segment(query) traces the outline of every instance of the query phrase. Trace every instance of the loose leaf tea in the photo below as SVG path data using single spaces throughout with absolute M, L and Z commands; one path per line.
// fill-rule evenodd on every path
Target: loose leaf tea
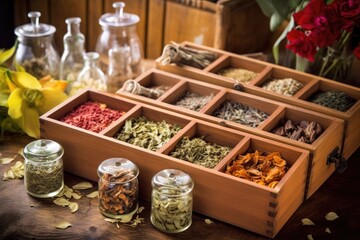
M 269 115 L 266 113 L 257 109 L 242 104 L 238 102 L 229 101 L 225 101 L 220 107 L 214 111 L 213 116 L 215 116 L 222 119 L 231 121 L 255 128 L 259 126 Z
M 274 152 L 269 154 L 265 154 L 256 150 L 254 153 L 250 153 L 250 152 L 245 155 L 238 155 L 236 159 L 231 162 L 227 167 L 225 173 L 244 179 L 246 179 L 262 185 L 274 188 L 286 173 L 288 168 L 286 160 L 282 159 L 280 153 Z
M 78 127 L 98 133 L 104 129 L 108 126 L 114 121 L 121 117 L 125 112 L 111 109 L 106 106 L 106 104 L 88 101 L 77 108 L 59 120 L 72 125 Z
M 304 121 L 298 122 L 294 122 L 290 120 L 286 120 L 286 122 L 284 119 L 280 122 L 280 126 L 274 129 L 272 132 L 278 135 L 287 137 L 291 139 L 310 144 L 314 142 L 321 134 L 323 130 L 320 124 L 316 122 L 312 122 L 303 120 Z
M 270 90 L 274 92 L 289 96 L 292 96 L 296 94 L 303 86 L 304 85 L 300 82 L 294 79 L 290 78 L 285 78 L 283 79 L 272 79 L 266 82 L 262 87 L 263 89 Z
M 185 136 L 178 142 L 174 150 L 170 154 L 170 156 L 183 160 L 208 168 L 213 168 L 233 149 L 226 146 L 222 146 L 215 143 L 209 143 L 204 140 L 205 136 L 200 137 L 196 137 L 191 139 Z
M 195 111 L 199 111 L 209 102 L 210 102 L 213 97 L 213 94 L 207 95 L 208 96 L 203 96 L 189 91 L 185 93 L 185 94 L 180 100 L 175 103 L 175 105 L 181 107 L 191 110 Z
M 126 120 L 125 124 L 121 131 L 115 135 L 116 139 L 130 143 L 134 145 L 138 146 L 155 151 L 160 148 L 165 144 L 181 130 L 179 126 L 175 124 L 170 124 L 165 121 L 157 122 L 147 120 L 147 118 L 143 116 L 140 117 Z
M 4 181 L 14 179 L 22 179 L 24 176 L 24 165 L 21 161 L 17 161 L 13 166 L 11 166 L 9 170 L 5 171 L 3 178 Z
M 320 92 L 312 96 L 309 101 L 317 104 L 320 105 L 340 111 L 345 112 L 349 109 L 356 103 L 356 99 L 355 99 L 343 92 L 335 90 L 331 91 L 323 92 Z
M 257 75 L 255 72 L 240 68 L 225 68 L 216 73 L 222 76 L 236 80 L 238 82 L 243 83 L 247 83 L 249 82 L 257 76 Z

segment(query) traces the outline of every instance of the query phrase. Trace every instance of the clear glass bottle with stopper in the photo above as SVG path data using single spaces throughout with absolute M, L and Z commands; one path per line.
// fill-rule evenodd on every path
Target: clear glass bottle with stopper
M 77 77 L 79 73 L 84 67 L 85 51 L 84 47 L 85 41 L 85 37 L 80 31 L 80 27 L 81 19 L 78 17 L 71 17 L 73 18 L 68 18 L 64 21 L 67 25 L 67 32 L 64 36 L 63 40 L 64 44 L 64 51 L 61 58 L 60 65 L 59 78 L 63 80 L 68 80 L 68 85 L 67 92 L 70 92 L 71 87 L 74 81 L 76 81 Z
M 31 20 L 31 24 L 27 24 L 17 27 L 15 30 L 19 44 L 18 44 L 14 58 L 14 66 L 18 65 L 24 68 L 29 73 L 39 79 L 47 75 L 51 75 L 56 80 L 58 77 L 60 57 L 54 45 L 53 36 L 56 30 L 54 26 L 38 22 L 41 15 L 40 11 L 28 12 L 28 16 Z
M 136 25 L 140 20 L 139 16 L 124 12 L 125 3 L 121 2 L 116 2 L 111 5 L 115 8 L 115 13 L 108 13 L 101 16 L 98 23 L 101 25 L 103 31 L 100 35 L 97 42 L 96 50 L 100 55 L 100 64 L 103 71 L 107 73 L 109 65 L 111 49 L 113 54 L 114 49 L 122 49 L 123 54 L 127 54 L 127 49 L 129 49 L 129 57 L 131 72 L 131 78 L 135 78 L 141 74 L 143 70 L 142 62 L 143 54 L 142 46 L 136 31 Z M 128 62 L 121 62 L 122 57 L 117 64 L 123 64 L 128 65 Z
M 99 54 L 96 52 L 88 52 L 85 56 L 85 63 L 84 67 L 79 74 L 76 81 L 73 83 L 71 89 L 69 93 L 70 96 L 73 95 L 80 90 L 87 88 L 91 88 L 91 89 L 103 92 L 107 91 L 106 81 L 106 77 L 105 75 L 100 68 L 98 64 L 99 60 Z

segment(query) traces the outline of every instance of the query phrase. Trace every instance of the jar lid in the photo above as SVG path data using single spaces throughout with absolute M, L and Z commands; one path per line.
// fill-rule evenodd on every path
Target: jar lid
M 39 24 L 39 19 L 41 15 L 41 13 L 36 11 L 32 12 L 29 12 L 28 15 L 31 21 L 31 23 L 20 26 L 15 29 L 15 34 L 19 37 L 27 37 L 31 38 L 48 36 L 53 34 L 56 30 L 54 26 L 46 24 L 40 23 Z
M 108 13 L 101 16 L 99 20 L 99 24 L 104 27 L 123 27 L 133 25 L 139 22 L 140 18 L 137 15 L 124 12 L 125 3 L 121 2 L 116 2 L 112 5 L 115 10 L 115 13 Z
M 193 189 L 194 185 L 193 181 L 190 176 L 186 173 L 182 171 L 175 169 L 164 169 L 156 174 L 153 178 L 152 181 L 152 187 L 156 189 L 157 188 L 170 187 L 168 188 L 176 187 L 181 190 L 181 194 L 185 194 L 189 192 Z
M 139 172 L 139 170 L 136 164 L 129 160 L 124 158 L 112 158 L 105 160 L 99 165 L 98 170 L 98 175 L 101 179 L 104 175 L 110 176 L 110 182 L 112 178 L 116 183 L 119 179 L 120 175 L 124 174 L 124 176 L 127 175 L 132 175 L 132 177 L 130 178 L 126 178 L 126 180 L 121 182 L 127 182 L 131 181 L 138 176 Z
M 61 158 L 64 153 L 64 151 L 61 145 L 54 141 L 46 139 L 41 139 L 32 142 L 25 146 L 23 153 L 25 158 L 34 161 L 52 161 Z

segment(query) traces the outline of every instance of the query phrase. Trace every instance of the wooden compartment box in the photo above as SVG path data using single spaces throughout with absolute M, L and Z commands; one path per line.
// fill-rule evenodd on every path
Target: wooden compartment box
M 251 82 L 240 84 L 244 92 L 296 106 L 338 118 L 344 120 L 344 131 L 341 152 L 344 159 L 348 159 L 360 145 L 360 89 L 352 86 L 310 74 L 304 73 L 288 68 L 273 64 L 217 49 L 204 46 L 184 41 L 181 45 L 196 49 L 211 51 L 218 54 L 218 58 L 204 69 L 200 69 L 184 65 L 180 66 L 175 64 L 166 65 L 162 65 L 158 58 L 156 68 L 201 81 L 233 89 L 236 84 L 235 80 L 221 76 L 217 72 L 224 68 L 232 67 L 243 68 L 257 73 L 257 75 Z M 325 92 L 332 90 L 338 90 L 343 92 L 356 100 L 355 104 L 345 112 L 343 112 L 310 102 L 310 98 L 317 92 Z M 262 85 L 271 78 L 282 78 L 285 77 L 292 78 L 303 83 L 303 87 L 294 96 L 288 96 L 268 90 L 262 88 Z
M 191 117 L 117 96 L 86 90 L 69 99 L 40 117 L 41 127 L 41 137 L 51 139 L 58 142 L 64 147 L 64 167 L 66 171 L 96 181 L 99 179 L 96 173 L 98 165 L 104 160 L 111 157 L 124 157 L 136 163 L 140 170 L 139 179 L 140 197 L 146 200 L 150 200 L 151 192 L 151 179 L 158 171 L 171 168 L 178 169 L 188 173 L 193 178 L 195 185 L 193 193 L 194 199 L 194 211 L 246 229 L 268 237 L 274 237 L 303 201 L 308 166 L 309 153 L 305 150 L 250 134 L 227 128 Z M 280 152 L 282 158 L 286 160 L 289 166 L 288 170 L 284 176 L 273 189 L 248 180 L 237 178 L 224 172 L 227 165 L 239 154 L 245 154 L 252 149 L 267 153 L 274 152 Z M 156 151 L 146 149 L 115 139 L 114 134 L 122 128 L 127 120 L 139 116 L 144 116 L 156 121 L 164 121 L 180 126 L 181 130 L 169 141 Z M 64 123 L 60 119 L 68 113 L 86 101 L 92 101 L 102 103 L 112 108 L 127 111 L 124 115 L 101 132 L 96 133 Z M 204 136 L 204 141 L 230 147 L 231 151 L 212 169 L 204 167 L 172 157 L 169 154 L 184 136 L 191 137 Z
M 334 150 L 341 148 L 344 125 L 344 120 L 319 113 L 265 98 L 242 92 L 191 79 L 159 70 L 153 69 L 139 76 L 136 80 L 140 85 L 145 86 L 150 82 L 169 79 L 178 79 L 177 85 L 165 92 L 162 96 L 155 100 L 147 97 L 134 94 L 118 90 L 117 95 L 141 102 L 154 105 L 161 108 L 187 115 L 192 117 L 260 136 L 307 150 L 310 152 L 310 162 L 306 189 L 304 199 L 309 198 L 325 181 L 335 170 L 335 165 L 326 163 Z M 214 111 L 220 107 L 225 101 L 237 102 L 251 107 L 267 113 L 269 116 L 255 128 L 247 125 L 219 118 L 213 115 Z M 306 121 L 319 123 L 323 129 L 323 133 L 311 144 L 300 142 L 271 132 L 280 125 L 280 121 L 289 119 L 295 122 Z M 183 96 L 186 91 L 196 92 L 202 95 L 208 95 L 212 93 L 214 96 L 211 101 L 198 111 L 189 110 L 185 108 L 173 105 L 177 100 Z

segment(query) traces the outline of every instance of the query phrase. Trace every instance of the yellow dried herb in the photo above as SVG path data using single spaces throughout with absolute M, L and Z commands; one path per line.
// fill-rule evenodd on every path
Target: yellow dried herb
M 56 228 L 61 229 L 65 229 L 72 226 L 71 223 L 64 221 L 62 221 L 56 225 Z
M 210 224 L 215 223 L 213 221 L 209 219 L 205 219 L 205 223 L 208 224 Z
M 15 158 L 15 156 L 13 157 L 6 157 L 0 158 L 1 165 L 2 164 L 8 164 L 12 162 Z
M 24 165 L 21 161 L 17 161 L 14 165 L 10 167 L 10 170 L 6 171 L 5 172 L 3 178 L 4 181 L 14 179 L 22 179 L 24 175 Z
M 331 232 L 329 228 L 327 228 L 326 227 L 325 232 L 331 234 Z
M 69 206 L 71 213 L 73 213 L 77 211 L 79 206 L 78 203 L 74 202 L 70 202 L 69 205 Z
M 71 187 L 74 189 L 77 190 L 82 190 L 89 189 L 93 187 L 92 183 L 88 182 L 81 182 Z
M 329 221 L 332 221 L 340 217 L 334 212 L 330 212 L 326 214 L 325 219 Z
M 86 197 L 90 198 L 94 198 L 98 197 L 98 191 L 95 191 L 91 193 L 86 195 Z
M 315 225 L 315 223 L 311 220 L 309 218 L 305 218 L 301 220 L 303 225 Z
M 70 202 L 66 199 L 62 197 L 60 198 L 55 198 L 57 199 L 53 200 L 53 203 L 57 204 L 55 205 L 66 207 L 64 206 L 69 206 Z
M 310 233 L 309 235 L 307 235 L 308 240 L 314 240 L 314 239 Z
M 71 197 L 72 197 L 77 200 L 81 199 L 81 195 L 75 192 L 72 192 Z

